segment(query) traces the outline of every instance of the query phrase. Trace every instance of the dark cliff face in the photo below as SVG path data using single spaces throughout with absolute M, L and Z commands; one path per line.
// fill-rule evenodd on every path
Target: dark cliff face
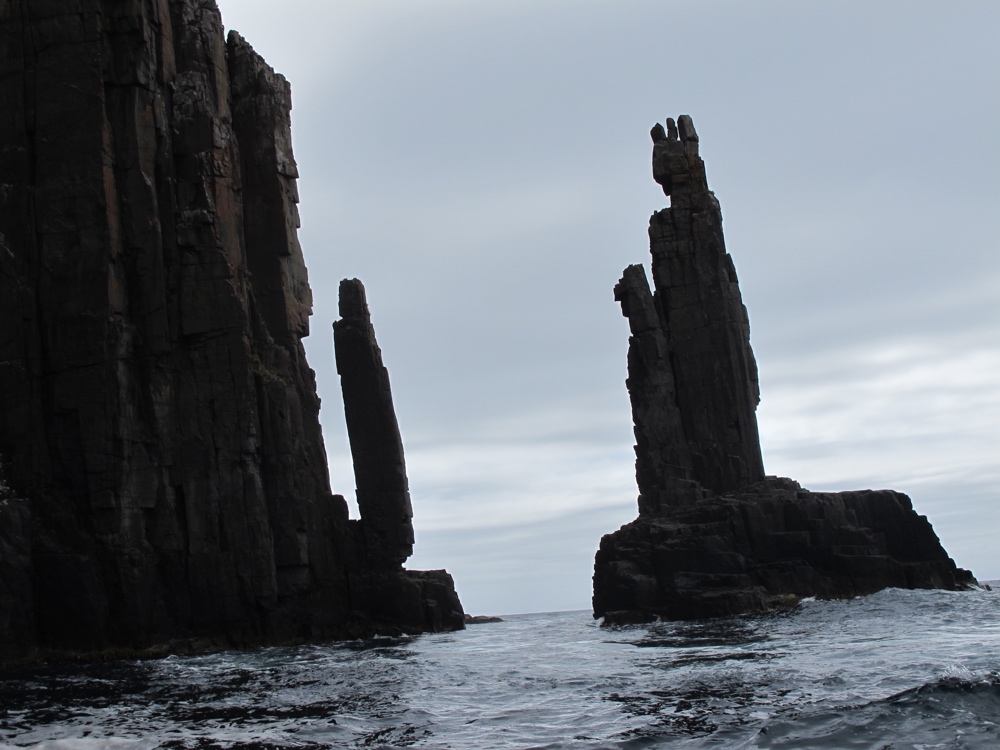
M 347 505 L 330 491 L 313 374 L 300 341 L 308 332 L 312 298 L 297 237 L 296 165 L 290 149 L 290 87 L 234 32 L 226 42 L 214 0 L 9 0 L 0 5 L 0 449 L 10 483 L 25 500 L 0 505 L 0 575 L 12 581 L 31 580 L 31 596 L 0 593 L 0 610 L 13 606 L 22 616 L 15 624 L 0 622 L 0 642 L 17 650 L 31 644 L 78 649 L 142 645 L 189 635 L 216 636 L 235 644 L 337 635 L 352 613 L 350 571 Z
M 447 571 L 408 571 L 401 566 L 412 553 L 414 541 L 413 517 L 401 437 L 394 411 L 388 374 L 375 335 L 363 285 L 357 278 L 340 282 L 339 310 L 342 318 L 333 324 L 337 369 L 341 379 L 346 420 L 353 461 L 360 520 L 349 522 L 353 555 L 350 593 L 352 604 L 380 625 L 400 625 L 410 630 L 448 630 L 464 628 L 465 615 Z
M 628 266 L 614 292 L 630 325 L 627 383 L 635 425 L 639 519 L 604 537 L 595 560 L 593 613 L 612 622 L 691 618 L 767 610 L 805 596 L 846 597 L 869 593 L 891 586 L 958 589 L 975 583 L 970 573 L 957 568 L 941 546 L 926 518 L 916 515 L 907 496 L 889 491 L 810 493 L 791 480 L 764 476 L 755 413 L 759 395 L 756 365 L 749 341 L 749 325 L 731 256 L 725 251 L 720 206 L 708 187 L 697 134 L 688 116 L 653 127 L 653 175 L 672 204 L 651 216 L 649 232 L 655 293 L 651 292 L 642 266 Z

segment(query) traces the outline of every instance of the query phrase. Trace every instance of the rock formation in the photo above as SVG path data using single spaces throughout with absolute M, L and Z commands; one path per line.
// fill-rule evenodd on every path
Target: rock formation
M 300 341 L 308 332 L 312 300 L 297 236 L 296 167 L 290 144 L 290 87 L 234 32 L 225 40 L 215 0 L 7 0 L 0 4 L 0 450 L 11 491 L 0 502 L 0 659 L 38 647 L 83 651 L 115 647 L 139 649 L 172 639 L 200 637 L 231 645 L 336 637 L 368 627 L 449 628 L 458 599 L 450 589 L 433 621 L 425 619 L 440 579 L 384 612 L 369 612 L 362 580 L 370 572 L 357 553 L 344 499 L 330 493 L 314 378 Z
M 341 319 L 333 324 L 337 369 L 341 379 L 347 426 L 353 461 L 360 520 L 350 522 L 354 547 L 354 569 L 360 572 L 351 577 L 351 599 L 369 616 L 386 623 L 398 623 L 417 628 L 427 622 L 436 630 L 463 628 L 464 614 L 451 578 L 445 571 L 406 571 L 401 566 L 412 553 L 414 541 L 413 518 L 401 438 L 394 410 L 389 380 L 375 335 L 362 283 L 357 279 L 341 281 L 339 304 Z
M 640 265 L 628 266 L 614 291 L 630 326 L 627 387 L 633 410 L 639 519 L 604 537 L 595 560 L 593 614 L 612 622 L 678 619 L 762 611 L 808 596 L 849 597 L 892 587 L 961 589 L 974 583 L 971 573 L 957 568 L 940 544 L 927 519 L 914 513 L 909 497 L 888 490 L 833 493 L 809 493 L 792 480 L 764 475 L 755 414 L 759 396 L 756 365 L 749 341 L 749 325 L 731 256 L 725 251 L 720 206 L 708 186 L 696 131 L 688 115 L 653 127 L 653 175 L 672 204 L 651 217 L 649 231 L 652 260 L 653 292 Z
M 334 339 L 337 369 L 341 378 L 346 420 L 355 474 L 357 501 L 361 515 L 358 525 L 366 562 L 370 568 L 396 569 L 412 554 L 414 539 L 411 507 L 402 443 L 393 405 L 388 375 L 376 340 L 362 282 L 354 279 L 341 281 L 339 303 L 341 319 L 334 324 Z

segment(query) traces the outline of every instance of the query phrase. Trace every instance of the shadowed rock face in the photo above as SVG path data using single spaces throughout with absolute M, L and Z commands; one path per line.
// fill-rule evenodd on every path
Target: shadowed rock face
M 347 427 L 353 460 L 360 520 L 349 522 L 353 550 L 350 580 L 351 604 L 375 623 L 413 630 L 462 630 L 466 619 L 451 576 L 445 571 L 407 571 L 401 566 L 413 552 L 414 536 L 411 505 L 401 437 L 393 406 L 389 380 L 375 336 L 363 285 L 358 279 L 340 282 L 339 312 L 342 318 L 333 324 L 337 369 L 341 379 Z
M 668 135 L 654 128 L 653 175 L 671 201 L 671 206 L 652 215 L 649 230 L 655 305 L 661 329 L 667 341 L 669 365 L 675 380 L 677 411 L 691 458 L 694 479 L 714 493 L 734 489 L 764 478 L 755 412 L 759 399 L 757 371 L 749 340 L 749 324 L 731 256 L 726 252 L 719 203 L 708 187 L 697 134 L 689 116 L 681 116 L 676 129 L 668 119 Z
M 234 645 L 347 635 L 369 613 L 351 597 L 368 569 L 355 566 L 346 503 L 330 492 L 315 383 L 300 341 L 307 333 L 312 298 L 297 237 L 297 171 L 290 144 L 290 87 L 234 32 L 226 41 L 214 0 L 11 0 L 0 4 L 0 450 L 15 495 L 0 504 L 0 659 L 36 646 L 81 650 L 143 646 L 175 638 L 208 637 Z M 404 618 L 409 629 L 429 627 L 421 603 Z
M 355 279 L 341 281 L 339 306 L 341 319 L 334 324 L 335 353 L 344 396 L 345 414 L 355 472 L 357 500 L 361 516 L 359 524 L 365 562 L 371 567 L 398 569 L 413 552 L 414 537 L 411 506 L 402 443 L 393 406 L 389 380 L 375 336 L 362 283 Z
M 764 476 L 755 412 L 759 397 L 756 365 L 749 341 L 749 325 L 731 256 L 725 251 L 720 206 L 708 187 L 697 134 L 688 115 L 653 128 L 653 175 L 672 203 L 650 219 L 653 292 L 640 265 L 628 266 L 614 292 L 630 325 L 627 384 L 635 426 L 639 519 L 602 539 L 595 561 L 593 613 L 609 622 L 643 621 L 658 617 L 679 619 L 762 611 L 808 596 L 849 597 L 892 586 L 959 589 L 975 583 L 970 572 L 958 569 L 942 548 L 927 519 L 914 513 L 909 497 L 888 490 L 812 494 L 791 480 Z

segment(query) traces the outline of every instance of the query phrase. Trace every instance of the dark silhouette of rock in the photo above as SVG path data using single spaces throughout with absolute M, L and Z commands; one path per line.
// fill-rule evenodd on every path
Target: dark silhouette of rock
M 374 568 L 398 569 L 412 553 L 414 538 L 411 505 L 401 438 L 393 406 L 389 380 L 371 322 L 363 285 L 358 279 L 346 280 L 340 282 L 339 312 L 342 318 L 333 325 L 337 369 L 341 379 L 346 420 L 355 474 L 357 500 L 361 516 L 359 526 L 365 563 Z
M 733 262 L 725 247 L 720 205 L 708 187 L 704 164 L 699 155 L 699 139 L 689 116 L 680 116 L 676 129 L 668 119 L 668 136 L 654 135 L 653 176 L 671 199 L 671 206 L 652 215 L 649 231 L 655 306 L 666 343 L 676 391 L 674 400 L 683 407 L 677 409 L 693 467 L 693 479 L 714 493 L 732 490 L 764 478 L 755 413 L 759 394 L 756 364 L 750 347 L 748 315 L 742 301 Z
M 764 476 L 755 412 L 759 397 L 756 365 L 749 341 L 749 325 L 732 259 L 725 249 L 719 203 L 708 187 L 697 134 L 689 116 L 653 127 L 653 175 L 671 201 L 671 206 L 652 215 L 649 229 L 654 289 L 652 293 L 641 265 L 628 266 L 614 291 L 630 326 L 627 384 L 635 425 L 639 518 L 603 538 L 595 560 L 593 614 L 609 623 L 647 622 L 655 618 L 682 619 L 761 611 L 790 605 L 807 596 L 841 598 L 871 593 L 887 587 L 962 589 L 976 583 L 970 572 L 958 568 L 943 549 L 927 519 L 914 513 L 909 497 L 889 490 L 834 493 L 809 493 L 792 480 Z
M 393 405 L 388 375 L 376 339 L 362 283 L 356 279 L 340 282 L 339 307 L 341 318 L 333 324 L 337 369 L 341 379 L 346 420 L 353 461 L 360 520 L 350 522 L 355 560 L 354 568 L 362 572 L 352 575 L 352 599 L 367 615 L 384 624 L 400 623 L 417 629 L 422 622 L 431 623 L 434 630 L 459 629 L 464 626 L 464 614 L 451 578 L 445 571 L 406 571 L 401 566 L 413 551 L 414 536 L 411 505 L 402 442 Z
M 93 651 L 111 647 L 139 649 L 181 637 L 232 645 L 338 637 L 379 622 L 415 630 L 452 627 L 451 608 L 461 609 L 446 573 L 407 579 L 416 594 L 375 612 L 361 581 L 371 571 L 353 555 L 346 503 L 330 491 L 314 378 L 300 341 L 308 332 L 311 296 L 298 239 L 296 168 L 290 145 L 288 85 L 234 32 L 226 41 L 214 0 L 56 1 L 12 0 L 0 4 L 0 444 L 13 496 L 0 504 L 0 656 L 36 647 Z M 427 620 L 430 598 L 443 613 Z
M 502 618 L 494 616 L 490 616 L 480 615 L 476 616 L 465 614 L 465 624 L 486 624 L 503 622 Z

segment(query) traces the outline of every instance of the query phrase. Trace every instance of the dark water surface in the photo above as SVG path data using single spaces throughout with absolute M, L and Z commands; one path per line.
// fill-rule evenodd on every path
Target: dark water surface
M 0 673 L 0 750 L 25 747 L 49 750 L 72 748 L 511 748 L 729 748 L 752 749 L 867 748 L 873 750 L 1000 749 L 1000 594 L 993 592 L 890 591 L 848 602 L 808 601 L 792 612 L 773 616 L 600 629 L 586 612 L 520 615 L 458 633 L 251 652 Z

